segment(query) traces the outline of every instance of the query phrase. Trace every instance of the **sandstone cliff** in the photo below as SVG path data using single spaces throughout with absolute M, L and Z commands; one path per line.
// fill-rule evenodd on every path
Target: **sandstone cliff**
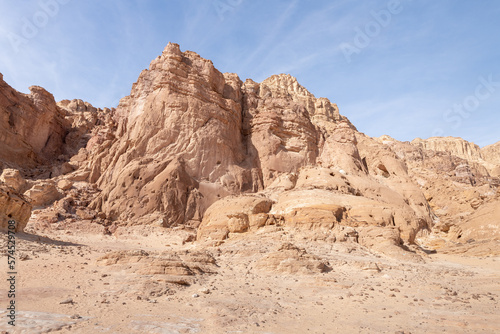
M 490 169 L 491 174 L 496 177 L 500 177 L 500 142 L 497 142 L 497 143 L 486 146 L 481 149 L 481 152 L 484 160 L 490 164 L 493 165 Z
M 432 137 L 425 140 L 419 138 L 415 139 L 411 142 L 412 144 L 428 150 L 447 152 L 455 156 L 468 160 L 479 160 L 483 158 L 482 156 L 480 147 L 461 138 L 451 137 Z
M 0 151 L 0 160 L 9 165 L 33 168 L 37 165 L 54 161 L 59 155 L 63 153 L 62 149 L 68 126 L 52 95 L 41 87 L 35 86 L 30 87 L 30 94 L 22 94 L 16 91 L 3 81 L 3 76 L 0 75 L 0 143 L 3 147 Z
M 240 195 L 254 193 L 274 205 L 258 210 L 260 224 L 282 221 L 289 227 L 304 226 L 309 229 L 325 226 L 394 226 L 400 230 L 403 241 L 412 242 L 418 232 L 432 225 L 431 213 L 424 196 L 411 182 L 405 166 L 394 154 L 375 141 L 359 133 L 347 119 L 339 114 L 337 106 L 324 98 L 316 98 L 289 75 L 274 75 L 259 84 L 249 79 L 243 82 L 234 74 L 222 74 L 207 60 L 192 52 L 181 52 L 178 45 L 169 44 L 161 55 L 151 63 L 149 69 L 142 72 L 128 97 L 121 100 L 116 112 L 117 130 L 107 147 L 92 164 L 102 191 L 90 206 L 93 210 L 104 212 L 108 220 L 128 224 L 154 224 L 164 226 L 187 224 L 199 226 L 199 238 L 216 235 L 223 239 L 231 232 L 248 230 L 254 218 L 245 213 L 249 208 L 238 203 Z M 203 218 L 206 210 L 215 202 L 230 195 L 235 199 L 225 207 Z
M 41 88 L 34 87 L 29 95 L 18 93 L 2 81 L 0 105 L 3 116 L 0 125 L 6 132 L 2 139 L 2 179 L 13 191 L 22 193 L 37 211 L 31 226 L 34 231 L 55 226 L 60 229 L 88 229 L 108 234 L 135 225 L 197 228 L 197 240 L 216 242 L 268 226 L 299 231 L 316 231 L 328 234 L 332 240 L 358 242 L 380 252 L 391 252 L 404 243 L 410 245 L 434 231 L 457 241 L 461 226 L 477 215 L 483 205 L 488 212 L 496 212 L 498 180 L 495 173 L 498 163 L 496 145 L 482 149 L 459 138 L 433 138 L 402 143 L 389 137 L 371 138 L 363 134 L 326 98 L 317 98 L 288 74 L 274 75 L 259 84 L 249 79 L 243 81 L 235 74 L 219 72 L 211 62 L 190 51 L 182 52 L 177 44 L 169 44 L 133 84 L 130 95 L 122 99 L 116 109 L 98 109 L 81 100 L 55 102 L 52 96 Z

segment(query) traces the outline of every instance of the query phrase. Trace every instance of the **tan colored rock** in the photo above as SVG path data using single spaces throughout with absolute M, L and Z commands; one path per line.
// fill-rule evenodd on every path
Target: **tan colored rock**
M 160 254 L 153 254 L 140 250 L 135 251 L 117 251 L 109 253 L 96 260 L 97 264 L 101 266 L 116 266 L 119 268 L 124 268 L 129 272 L 135 273 L 139 275 L 159 275 L 164 276 L 160 279 L 167 282 L 185 285 L 189 285 L 195 281 L 191 276 L 213 273 L 217 271 L 216 261 L 209 253 L 201 251 L 187 252 L 164 252 Z
M 64 179 L 57 182 L 57 187 L 62 190 L 65 191 L 71 189 L 71 188 L 73 185 L 73 183 L 71 181 Z
M 401 241 L 407 245 L 428 234 L 436 222 L 436 232 L 451 238 L 475 213 L 496 203 L 495 195 L 500 184 L 497 144 L 483 149 L 460 138 L 431 138 L 400 142 L 388 136 L 371 138 L 359 132 L 329 99 L 315 97 L 288 74 L 274 75 L 258 84 L 249 79 L 243 83 L 236 74 L 219 72 L 210 61 L 191 51 L 182 52 L 177 44 L 169 44 L 133 84 L 130 95 L 121 100 L 117 109 L 99 109 L 81 100 L 65 100 L 55 103 L 51 95 L 39 87 L 33 87 L 29 95 L 18 93 L 2 81 L 0 100 L 0 130 L 5 129 L 0 141 L 10 149 L 0 154 L 0 168 L 22 166 L 27 185 L 35 185 L 27 192 L 36 207 L 46 207 L 39 215 L 63 227 L 68 219 L 77 219 L 89 224 L 102 224 L 101 229 L 110 232 L 121 226 L 146 225 L 167 227 L 188 226 L 198 229 L 198 240 L 223 240 L 232 234 L 252 232 L 267 225 L 281 225 L 294 230 L 334 234 L 340 240 L 361 241 L 374 250 L 384 237 L 396 249 Z M 6 170 L 4 180 L 23 192 L 27 188 L 17 173 Z M 52 203 L 62 197 L 62 191 L 74 200 Z M 37 134 L 27 139 L 27 130 Z M 370 244 L 369 238 L 379 241 Z M 14 158 L 14 150 L 21 158 Z
M 461 221 L 455 224 L 456 228 L 450 232 L 456 241 L 465 242 L 472 240 L 500 240 L 500 201 L 498 198 L 496 201 L 492 201 L 477 208 L 477 210 Z
M 14 221 L 15 232 L 22 232 L 24 229 L 31 215 L 31 205 L 22 195 L 16 192 L 11 188 L 1 183 L 0 184 L 0 231 L 5 232 L 9 230 L 9 221 Z
M 484 147 L 481 149 L 481 153 L 484 160 L 493 165 L 490 168 L 490 172 L 492 176 L 496 177 L 500 177 L 500 142 L 497 142 L 497 143 Z
M 478 160 L 483 158 L 480 147 L 473 143 L 468 142 L 462 138 L 452 137 L 432 137 L 424 140 L 419 138 L 415 139 L 411 142 L 412 144 L 427 150 L 440 151 L 444 152 L 448 152 L 458 157 L 468 160 Z
M 206 211 L 201 224 L 198 229 L 197 240 L 225 240 L 229 233 L 239 233 L 248 231 L 251 227 L 256 228 L 264 226 L 268 218 L 267 213 L 271 209 L 272 201 L 266 198 L 253 196 L 242 196 L 238 197 L 228 197 L 216 202 Z
M 284 216 L 285 225 L 296 227 L 302 225 L 308 229 L 324 228 L 330 229 L 338 224 L 346 226 L 396 226 L 400 228 L 401 238 L 406 242 L 412 243 L 420 230 L 426 228 L 425 218 L 418 216 L 407 204 L 385 203 L 363 197 L 336 193 L 326 190 L 312 189 L 310 190 L 296 190 L 284 192 L 273 207 L 269 214 Z
M 275 272 L 287 274 L 313 274 L 327 272 L 331 270 L 327 262 L 322 260 L 318 257 L 307 253 L 305 249 L 302 249 L 290 243 L 285 243 L 279 247 L 276 251 L 265 256 L 255 263 L 255 268 L 261 270 L 272 272 Z
M 0 84 L 0 143 L 2 147 L 0 154 L 0 160 L 16 166 L 34 167 L 39 163 L 45 163 L 56 158 L 63 153 L 63 143 L 68 125 L 65 120 L 63 115 L 58 108 L 52 95 L 41 87 L 35 86 L 30 87 L 30 94 L 23 94 L 16 91 L 1 79 Z
M 27 184 L 25 180 L 21 175 L 19 171 L 20 170 L 12 169 L 4 169 L 0 177 L 0 181 L 4 182 L 7 185 L 11 187 L 17 192 L 21 193 L 25 191 Z
M 185 213 L 183 222 L 201 221 L 204 212 L 213 202 L 225 196 L 258 191 L 271 184 L 284 173 L 294 173 L 302 166 L 315 164 L 319 151 L 321 131 L 314 122 L 328 123 L 343 122 L 347 124 L 348 132 L 352 130 L 346 118 L 339 115 L 337 106 L 324 99 L 317 99 L 289 75 L 273 76 L 259 84 L 249 80 L 244 83 L 234 74 L 222 74 L 216 70 L 211 62 L 190 51 L 182 52 L 177 44 L 169 44 L 161 55 L 151 63 L 149 69 L 142 72 L 138 80 L 133 86 L 130 96 L 122 99 L 116 112 L 118 124 L 115 140 L 110 141 L 109 153 L 105 155 L 106 149 L 93 158 L 90 182 L 96 180 L 104 192 L 91 204 L 94 209 L 103 211 L 114 220 L 148 215 L 155 210 L 159 212 L 184 209 L 192 213 Z M 191 200 L 181 200 L 182 206 L 170 206 L 160 205 L 159 194 L 142 192 L 151 180 L 138 166 L 145 164 L 159 174 L 174 158 L 183 161 L 184 171 L 195 183 L 187 195 Z M 124 197 L 121 190 L 124 178 L 135 175 L 133 185 L 126 182 L 127 190 Z M 145 201 L 149 210 L 142 210 Z M 188 201 L 191 208 L 186 208 Z
M 53 203 L 57 200 L 62 198 L 63 195 L 57 188 L 54 181 L 49 180 L 47 181 L 40 181 L 36 183 L 27 191 L 24 194 L 30 201 L 33 207 L 40 207 L 47 206 Z

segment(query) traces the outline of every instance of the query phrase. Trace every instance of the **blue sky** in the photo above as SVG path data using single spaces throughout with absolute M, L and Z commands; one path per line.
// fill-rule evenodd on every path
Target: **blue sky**
M 56 100 L 80 98 L 98 107 L 115 107 L 121 97 L 128 95 L 141 70 L 148 67 L 150 61 L 158 56 L 169 41 L 179 43 L 182 50 L 192 50 L 211 60 L 220 71 L 237 73 L 243 81 L 248 77 L 260 82 L 273 74 L 290 73 L 315 96 L 329 98 L 363 132 L 371 136 L 390 135 L 399 140 L 411 140 L 416 137 L 426 138 L 435 135 L 458 136 L 482 146 L 500 141 L 500 2 L 496 0 L 471 1 L 457 0 L 318 1 L 182 0 L 38 0 L 14 1 L 0 0 L 0 71 L 8 83 L 20 91 L 27 92 L 30 85 L 40 85 L 55 95 Z

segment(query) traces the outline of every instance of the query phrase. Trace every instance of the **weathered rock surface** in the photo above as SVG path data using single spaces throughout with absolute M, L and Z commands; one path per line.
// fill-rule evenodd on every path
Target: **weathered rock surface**
M 264 197 L 248 196 L 241 196 L 237 197 L 228 197 L 215 202 L 205 213 L 203 221 L 198 230 L 198 239 L 224 240 L 231 233 L 239 233 L 246 232 L 250 230 L 255 230 L 274 221 L 274 217 L 267 215 L 272 205 L 272 201 Z
M 141 249 L 136 251 L 117 251 L 109 253 L 97 259 L 97 264 L 101 266 L 113 266 L 120 270 L 124 268 L 129 272 L 141 275 L 160 275 L 158 280 L 170 283 L 185 285 L 189 285 L 193 283 L 196 275 L 209 274 L 217 272 L 216 262 L 212 255 L 207 252 L 196 251 L 194 252 L 164 252 L 160 254 L 151 254 Z
M 221 240 L 256 231 L 266 226 L 305 231 L 328 231 L 339 241 L 350 240 L 386 254 L 393 253 L 403 244 L 410 245 L 434 232 L 448 239 L 458 240 L 457 235 L 482 212 L 495 212 L 500 171 L 498 143 L 482 149 L 460 138 L 432 138 L 403 143 L 386 136 L 371 138 L 359 132 L 329 99 L 315 97 L 289 75 L 274 75 L 259 84 L 249 79 L 243 81 L 235 74 L 219 72 L 211 62 L 190 51 L 182 52 L 177 44 L 169 44 L 133 84 L 130 95 L 121 100 L 117 109 L 99 109 L 81 100 L 66 100 L 56 103 L 51 95 L 39 87 L 33 87 L 28 95 L 17 92 L 1 80 L 0 110 L 3 114 L 0 129 L 5 129 L 0 141 L 7 149 L 0 153 L 1 180 L 25 196 L 38 210 L 32 226 L 42 230 L 52 227 L 96 230 L 108 234 L 135 225 L 170 228 L 187 226 L 197 230 L 197 240 Z M 497 226 L 493 218 L 484 226 Z
M 16 192 L 23 193 L 26 189 L 27 185 L 26 181 L 22 176 L 20 172 L 16 169 L 4 169 L 0 177 L 0 181 L 13 188 Z
M 38 164 L 53 161 L 62 153 L 63 143 L 68 126 L 52 95 L 41 87 L 35 86 L 30 87 L 30 94 L 22 94 L 16 91 L 0 78 L 0 144 L 2 148 L 0 152 L 0 160 L 13 166 L 24 166 L 33 168 Z
M 80 148 L 84 146 L 90 137 L 90 132 L 97 126 L 109 121 L 113 110 L 107 109 L 98 109 L 80 100 L 66 100 L 56 103 L 52 94 L 41 87 L 35 86 L 30 87 L 30 94 L 23 94 L 10 87 L 0 75 L 0 144 L 2 148 L 0 152 L 0 161 L 8 166 L 20 169 L 27 168 L 26 174 L 32 176 L 36 174 L 45 177 L 50 177 L 60 172 L 61 165 Z M 47 176 L 43 174 L 45 170 L 39 170 L 44 166 L 49 166 L 54 169 L 49 171 Z
M 23 196 L 4 184 L 0 183 L 0 231 L 4 232 L 9 229 L 9 221 L 14 220 L 15 222 L 15 232 L 22 232 L 24 229 L 30 217 L 32 208 L 30 204 Z
M 291 227 L 311 228 L 322 225 L 333 227 L 334 223 L 398 226 L 405 242 L 412 242 L 419 231 L 432 225 L 431 213 L 424 196 L 411 182 L 405 163 L 376 141 L 360 134 L 346 118 L 340 115 L 337 106 L 324 98 L 316 98 L 289 75 L 275 75 L 259 84 L 249 80 L 243 82 L 234 74 L 222 74 L 215 69 L 212 63 L 191 52 L 181 52 L 178 45 L 169 44 L 163 53 L 144 70 L 132 88 L 131 95 L 121 100 L 116 112 L 117 129 L 103 150 L 96 154 L 87 146 L 87 152 L 92 154 L 89 168 L 102 191 L 92 204 L 92 209 L 103 212 L 111 220 L 170 226 L 185 224 L 199 225 L 198 238 L 223 240 L 230 233 L 239 233 L 274 222 L 283 222 Z M 282 208 L 279 199 L 283 191 L 302 190 L 311 190 L 311 204 L 289 213 L 293 206 Z M 256 192 L 268 207 L 264 211 L 244 213 L 253 208 L 247 197 L 216 203 L 228 195 L 236 196 Z M 318 196 L 338 199 L 341 203 L 332 203 L 314 202 Z M 276 215 L 266 216 L 274 200 L 278 208 Z M 295 204 L 303 199 L 290 199 Z M 205 212 L 211 205 L 215 205 L 211 211 Z
M 483 157 L 484 160 L 493 165 L 490 169 L 490 172 L 492 176 L 496 177 L 500 177 L 500 142 L 497 142 L 497 143 L 484 147 L 481 149 L 481 153 Z
M 51 204 L 57 200 L 63 197 L 63 193 L 58 190 L 55 183 L 49 180 L 50 181 L 44 181 L 38 182 L 30 189 L 23 194 L 30 199 L 31 203 L 34 207 L 39 207 L 46 206 Z
M 468 142 L 462 138 L 452 137 L 432 137 L 424 140 L 419 138 L 415 139 L 411 142 L 412 144 L 427 150 L 446 152 L 458 157 L 462 158 L 466 160 L 478 160 L 483 158 L 480 147 L 473 143 Z

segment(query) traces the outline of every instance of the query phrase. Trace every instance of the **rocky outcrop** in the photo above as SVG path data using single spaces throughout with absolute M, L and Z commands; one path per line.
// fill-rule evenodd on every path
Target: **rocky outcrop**
M 436 150 L 423 148 L 424 145 L 415 145 L 419 140 L 409 143 L 399 142 L 387 136 L 376 139 L 396 153 L 406 164 L 411 177 L 423 192 L 433 212 L 435 224 L 432 238 L 442 238 L 456 242 L 464 242 L 489 238 L 496 238 L 500 225 L 494 214 L 500 203 L 497 195 L 500 181 L 492 171 L 500 166 L 494 160 L 486 161 L 484 151 L 478 152 L 475 145 L 469 143 L 459 138 L 431 138 L 434 143 L 443 143 L 454 142 L 451 146 L 438 145 Z M 473 154 L 461 154 L 462 158 L 458 156 L 462 149 L 457 154 L 457 147 L 473 148 Z
M 327 262 L 314 255 L 308 254 L 306 250 L 298 247 L 290 243 L 284 243 L 277 250 L 266 255 L 255 263 L 255 269 L 277 273 L 275 272 L 286 274 L 311 274 L 327 272 L 332 270 L 332 269 Z
M 199 217 L 198 211 L 206 209 L 214 200 L 232 190 L 238 190 L 252 182 L 252 173 L 245 173 L 237 166 L 243 159 L 240 125 L 241 121 L 241 105 L 238 101 L 239 82 L 230 75 L 226 77 L 216 70 L 211 62 L 189 52 L 181 53 L 177 45 L 169 44 L 161 56 L 151 63 L 149 70 L 144 70 L 132 89 L 131 95 L 121 100 L 116 112 L 118 121 L 117 138 L 106 153 L 95 160 L 94 167 L 101 167 L 96 173 L 101 174 L 98 183 L 103 193 L 94 201 L 93 208 L 104 211 L 111 219 L 137 219 L 154 211 L 164 220 L 167 227 Z M 193 209 L 187 209 L 188 201 Z
M 62 113 L 58 108 L 52 95 L 41 87 L 35 86 L 30 87 L 30 94 L 23 94 L 16 91 L 0 78 L 0 144 L 2 148 L 0 152 L 0 160 L 12 166 L 21 166 L 32 168 L 40 164 L 52 162 L 58 158 L 63 152 L 63 143 L 69 126 Z
M 493 176 L 497 177 L 500 177 L 500 142 L 497 142 L 497 143 L 484 147 L 481 149 L 481 153 L 484 160 L 488 163 L 494 165 L 490 168 L 490 172 Z
M 30 94 L 22 94 L 11 87 L 0 77 L 0 144 L 2 148 L 0 152 L 0 162 L 7 167 L 12 167 L 20 170 L 25 177 L 48 178 L 72 171 L 76 166 L 67 166 L 67 160 L 85 146 L 95 131 L 110 121 L 114 110 L 108 109 L 98 109 L 80 100 L 66 100 L 56 103 L 52 94 L 41 87 L 35 86 L 30 87 Z
M 215 240 L 223 240 L 227 238 L 230 233 L 239 233 L 246 232 L 250 230 L 256 230 L 261 227 L 274 221 L 274 217 L 267 214 L 270 210 L 272 205 L 272 201 L 264 197 L 250 196 L 240 196 L 238 197 L 228 197 L 215 202 L 205 213 L 203 221 L 198 230 L 198 240 L 210 239 Z
M 66 100 L 56 103 L 51 95 L 39 87 L 33 87 L 28 95 L 16 92 L 1 80 L 0 110 L 3 116 L 0 120 L 0 141 L 7 149 L 0 153 L 1 180 L 25 196 L 37 210 L 35 227 L 43 230 L 55 224 L 60 228 L 98 226 L 94 229 L 108 234 L 135 225 L 197 228 L 197 240 L 221 242 L 263 228 L 326 232 L 332 240 L 358 242 L 380 253 L 396 254 L 401 244 L 410 245 L 433 230 L 443 234 L 461 230 L 457 224 L 494 205 L 498 184 L 498 145 L 482 149 L 459 138 L 432 138 L 403 143 L 386 136 L 371 138 L 359 132 L 329 99 L 315 97 L 288 74 L 274 75 L 258 84 L 250 79 L 243 81 L 235 74 L 219 72 L 211 62 L 190 51 L 182 52 L 177 44 L 169 44 L 133 84 L 130 95 L 122 99 L 116 109 L 99 109 L 81 100 Z M 302 250 L 286 249 L 298 257 L 302 259 Z M 281 260 L 282 248 L 271 262 Z
M 9 230 L 9 221 L 14 221 L 14 231 L 19 233 L 23 231 L 30 217 L 32 208 L 28 201 L 20 194 L 15 191 L 14 189 L 9 187 L 2 183 L 0 183 L 0 231 L 4 232 Z
M 447 152 L 453 155 L 470 161 L 474 161 L 478 160 L 483 159 L 480 147 L 461 138 L 453 137 L 432 137 L 424 140 L 419 138 L 415 139 L 411 143 L 414 145 L 422 148 L 428 150 L 436 151 Z
M 181 52 L 177 44 L 169 44 L 161 55 L 140 75 L 129 96 L 122 99 L 116 111 L 117 131 L 95 152 L 88 143 L 86 150 L 91 156 L 91 172 L 102 192 L 92 203 L 91 208 L 103 212 L 109 220 L 170 226 L 189 224 L 199 226 L 198 239 L 224 239 L 231 233 L 239 233 L 280 221 L 291 227 L 314 228 L 334 224 L 398 226 L 405 241 L 412 242 L 419 231 L 432 225 L 431 213 L 423 194 L 412 184 L 405 165 L 391 152 L 375 141 L 360 134 L 346 118 L 340 115 L 337 106 L 324 98 L 316 98 L 289 75 L 274 75 L 259 84 L 249 79 L 243 82 L 234 74 L 222 74 L 207 60 L 192 52 Z M 265 203 L 266 210 L 254 209 L 255 201 Z M 230 195 L 243 197 L 227 200 L 220 200 Z M 246 195 L 258 192 L 257 200 Z M 304 199 L 302 191 L 310 191 Z M 294 206 L 302 202 L 300 210 Z
M 4 183 L 12 188 L 17 192 L 22 193 L 26 190 L 27 184 L 26 180 L 22 177 L 21 173 L 16 169 L 10 169 L 6 168 L 8 169 L 4 169 L 0 177 L 0 181 Z
M 40 181 L 36 183 L 28 190 L 23 194 L 28 198 L 29 198 L 32 205 L 37 208 L 49 205 L 59 199 L 63 198 L 63 193 L 57 189 L 55 182 L 50 180 L 48 181 Z

